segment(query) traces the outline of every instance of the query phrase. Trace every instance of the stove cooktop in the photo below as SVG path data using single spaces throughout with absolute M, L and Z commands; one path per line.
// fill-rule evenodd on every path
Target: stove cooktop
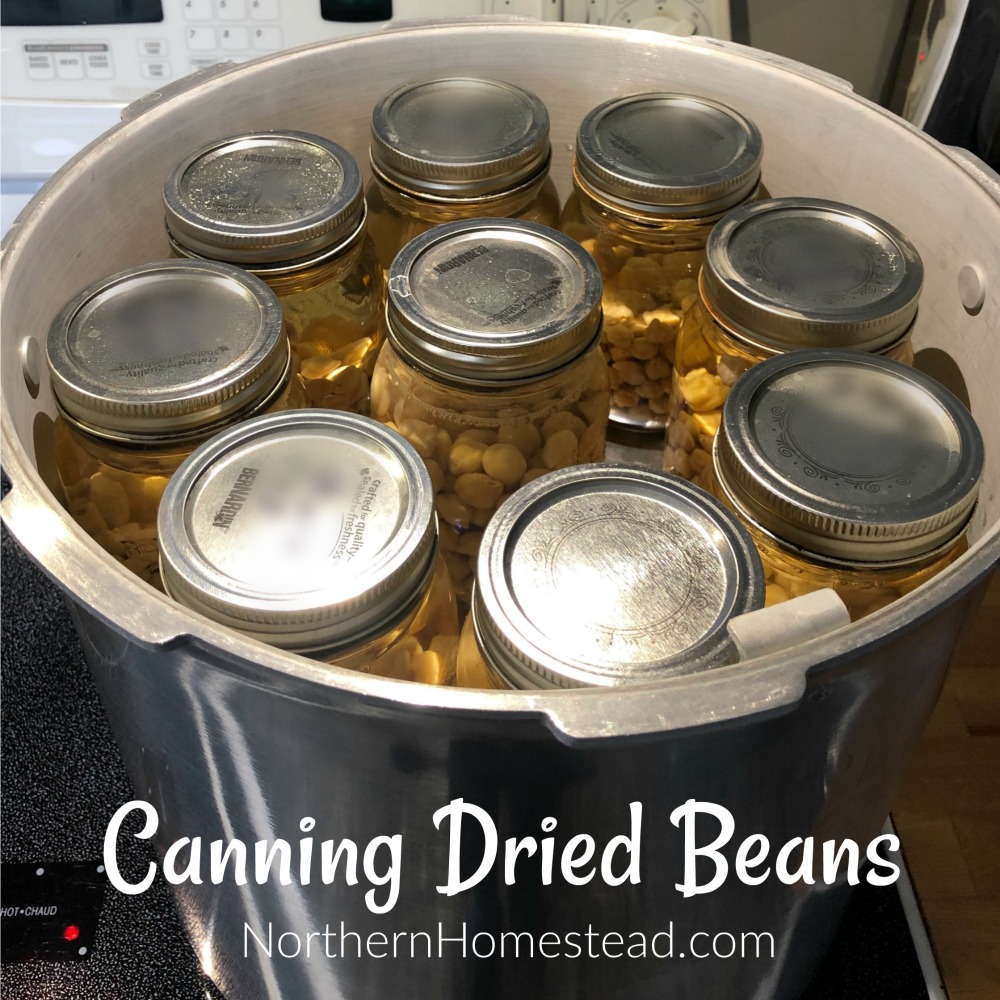
M 0 757 L 2 843 L 0 861 L 5 865 L 51 865 L 61 862 L 91 862 L 97 872 L 108 817 L 133 795 L 65 605 L 56 587 L 35 568 L 4 529 L 0 567 L 3 601 L 0 688 L 3 710 Z M 188 946 L 165 882 L 160 875 L 152 888 L 140 896 L 126 896 L 107 886 L 92 943 L 84 957 L 71 948 L 86 936 L 60 942 L 60 955 L 69 952 L 74 961 L 30 960 L 8 962 L 1 969 L 4 1000 L 221 1000 Z M 944 995 L 926 984 L 897 886 L 878 888 L 863 883 L 858 887 L 829 955 L 801 1000 L 935 1000 Z M 145 844 L 131 838 L 119 854 L 124 876 L 135 881 L 150 863 Z M 76 926 L 58 930 L 72 936 Z

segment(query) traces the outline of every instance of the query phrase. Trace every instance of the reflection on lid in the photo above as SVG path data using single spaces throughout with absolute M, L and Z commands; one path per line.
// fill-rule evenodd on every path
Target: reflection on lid
M 983 466 L 983 440 L 967 408 L 934 380 L 900 363 L 856 351 L 799 351 L 769 359 L 741 377 L 727 397 L 715 450 L 716 475 L 722 486 L 746 515 L 780 538 L 819 554 L 848 560 L 889 561 L 916 557 L 933 550 L 960 532 L 976 500 Z
M 481 543 L 474 607 L 476 631 L 490 660 L 514 687 L 566 687 L 636 683 L 706 669 L 736 660 L 725 626 L 730 617 L 762 606 L 763 574 L 756 550 L 734 516 L 706 492 L 680 479 L 636 467 L 603 464 L 576 467 L 544 476 L 517 491 L 492 518 Z
M 163 579 L 172 596 L 212 618 L 286 648 L 305 650 L 352 645 L 374 629 L 382 630 L 414 596 L 426 578 L 434 556 L 436 535 L 430 479 L 417 453 L 400 436 L 369 418 L 333 411 L 290 411 L 249 421 L 219 435 L 196 451 L 171 479 L 160 508 L 159 525 Z
M 425 196 L 482 197 L 504 192 L 537 176 L 547 166 L 550 154 L 548 113 L 542 102 L 531 92 L 498 80 L 457 77 L 404 84 L 388 93 L 373 110 L 371 155 L 374 168 L 385 179 L 411 193 Z
M 273 292 L 260 280 L 235 266 L 209 261 L 172 260 L 147 264 L 104 278 L 80 292 L 59 314 L 48 333 L 47 350 L 55 395 L 66 415 L 96 434 L 138 439 L 194 433 L 254 407 L 276 387 L 289 364 L 289 352 L 281 308 Z

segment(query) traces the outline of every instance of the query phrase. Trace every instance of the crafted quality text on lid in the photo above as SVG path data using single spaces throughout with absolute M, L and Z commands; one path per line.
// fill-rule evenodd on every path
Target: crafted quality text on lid
M 593 109 L 582 121 L 576 138 L 575 177 L 589 194 L 626 213 L 672 217 L 708 216 L 724 211 L 751 196 L 759 183 L 763 145 L 759 129 L 748 119 L 723 103 L 691 95 L 668 93 L 648 93 L 613 99 Z
M 534 180 L 547 166 L 550 157 L 549 120 L 545 106 L 532 92 L 499 80 L 457 77 L 407 83 L 389 92 L 373 109 L 371 155 L 374 172 L 403 190 L 422 197 L 480 198 L 507 192 L 521 184 Z
M 282 384 L 291 360 L 279 301 L 265 283 L 237 267 L 214 261 L 170 260 L 140 265 L 99 280 L 81 291 L 60 311 L 47 336 L 47 356 L 56 398 L 64 413 L 82 428 L 100 436 L 129 441 L 151 441 L 195 435 L 263 403 Z
M 797 351 L 769 359 L 743 374 L 727 396 L 713 454 L 717 482 L 747 517 L 781 540 L 834 560 L 888 562 L 920 558 L 948 543 L 962 530 L 975 504 L 982 473 L 984 452 L 981 434 L 965 406 L 938 382 L 908 366 L 860 351 Z
M 702 295 L 711 314 L 740 337 L 771 351 L 811 347 L 849 348 L 876 351 L 889 347 L 907 332 L 915 316 L 923 279 L 922 259 L 910 241 L 893 226 L 874 215 L 838 202 L 797 197 L 760 201 L 734 209 L 715 226 L 709 237 L 701 277 Z
M 417 367 L 431 372 L 434 377 L 462 384 L 488 386 L 534 379 L 554 371 L 583 354 L 598 337 L 601 319 L 601 277 L 595 261 L 575 241 L 548 227 L 511 219 L 482 219 L 443 224 L 413 239 L 395 258 L 388 274 L 387 331 L 394 348 Z
M 746 531 L 723 505 L 702 490 L 678 478 L 639 467 L 601 464 L 580 466 L 543 476 L 517 491 L 492 517 L 481 542 L 474 599 L 473 624 L 486 656 L 512 686 L 522 688 L 559 688 L 639 683 L 702 670 L 736 661 L 735 649 L 725 627 L 730 618 L 763 606 L 764 584 L 761 561 Z
M 365 208 L 360 169 L 348 152 L 335 143 L 315 135 L 294 131 L 250 132 L 214 141 L 192 153 L 173 170 L 163 187 L 167 230 L 179 249 L 242 264 L 270 264 L 314 256 L 352 238 L 364 224 Z
M 415 450 L 397 434 L 370 418 L 335 411 L 301 410 L 270 415 L 233 427 L 196 450 L 171 478 L 161 504 L 158 527 L 163 581 L 170 596 L 213 619 L 279 646 L 303 652 L 347 650 L 384 631 L 409 611 L 421 594 L 436 559 L 436 526 L 429 475 Z

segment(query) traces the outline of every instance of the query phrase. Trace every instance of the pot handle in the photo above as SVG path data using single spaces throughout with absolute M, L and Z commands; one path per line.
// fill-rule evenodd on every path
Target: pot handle
M 739 664 L 674 679 L 638 700 L 633 689 L 601 689 L 600 699 L 567 701 L 567 708 L 547 706 L 548 716 L 559 735 L 577 742 L 608 735 L 608 718 L 615 718 L 615 736 L 638 736 L 670 729 L 688 729 L 752 715 L 773 714 L 790 711 L 801 701 L 806 689 L 806 675 L 812 660 L 801 655 L 802 646 L 815 640 L 821 641 L 852 622 L 846 606 L 834 590 L 825 589 L 732 618 L 726 626 L 740 656 Z M 791 652 L 795 659 L 754 669 L 747 662 Z
M 747 662 L 797 650 L 808 641 L 826 639 L 831 633 L 851 624 L 849 611 L 834 589 L 822 589 L 780 604 L 739 615 L 728 622 L 727 629 L 739 655 L 739 664 L 672 680 L 641 701 L 629 696 L 618 712 L 608 712 L 609 704 L 622 689 L 603 689 L 595 717 L 590 704 L 582 699 L 569 710 L 546 708 L 557 731 L 576 742 L 607 734 L 607 719 L 612 716 L 624 721 L 615 724 L 615 735 L 638 735 L 675 728 L 686 728 L 764 713 L 776 713 L 794 708 L 804 694 L 809 660 L 766 667 L 749 675 Z
M 609 736 L 638 739 L 660 735 L 669 731 L 685 731 L 726 722 L 789 713 L 801 702 L 806 692 L 806 674 L 811 664 L 810 657 L 797 654 L 788 661 L 755 669 L 750 664 L 742 663 L 680 678 L 647 690 L 647 696 L 639 699 L 637 687 L 590 689 L 562 692 L 558 699 L 545 699 L 544 710 L 551 731 L 563 742 L 576 744 L 605 739 Z

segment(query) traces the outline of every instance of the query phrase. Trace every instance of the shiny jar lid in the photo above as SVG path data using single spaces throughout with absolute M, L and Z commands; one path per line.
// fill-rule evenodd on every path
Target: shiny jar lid
M 96 436 L 134 442 L 155 441 L 198 434 L 263 404 L 283 381 L 291 359 L 280 302 L 264 282 L 235 266 L 215 261 L 169 260 L 133 267 L 97 281 L 77 294 L 56 317 L 47 336 L 47 356 L 55 397 L 66 416 Z
M 429 475 L 415 450 L 397 434 L 370 418 L 329 410 L 299 410 L 269 415 L 235 426 L 197 449 L 171 478 L 160 506 L 158 525 L 162 578 L 169 594 L 184 605 L 216 621 L 283 648 L 305 652 L 346 650 L 388 630 L 421 594 L 436 557 L 436 526 Z
M 534 379 L 552 372 L 583 354 L 598 336 L 601 322 L 601 275 L 592 257 L 578 243 L 549 227 L 511 219 L 477 219 L 438 226 L 413 239 L 398 253 L 389 270 L 387 317 L 388 338 L 404 359 L 435 378 L 464 385 L 488 386 Z
M 217 140 L 191 153 L 173 171 L 163 187 L 167 232 L 181 248 L 204 256 L 241 264 L 274 263 L 315 256 L 351 238 L 364 222 L 365 207 L 360 170 L 351 155 L 339 145 L 315 135 L 290 130 L 246 133 Z
M 413 195 L 446 199 L 486 197 L 504 192 L 532 179 L 547 167 L 550 158 L 549 117 L 544 104 L 530 91 L 499 80 L 459 77 L 407 83 L 389 92 L 376 106 L 372 115 L 371 159 L 374 171 L 392 184 Z
M 611 464 L 577 466 L 543 476 L 514 493 L 492 517 L 481 542 L 473 602 L 474 628 L 486 659 L 514 688 L 564 688 L 649 682 L 735 662 L 737 654 L 725 627 L 730 618 L 763 606 L 763 567 L 748 534 L 728 510 L 706 492 L 678 478 L 639 467 Z
M 842 561 L 891 562 L 917 558 L 933 551 L 961 534 L 977 499 L 984 457 L 982 436 L 965 406 L 938 382 L 908 366 L 874 355 L 852 351 L 795 351 L 766 360 L 741 376 L 728 395 L 714 449 L 716 480 L 738 510 L 773 536 L 810 553 Z
M 763 144 L 759 130 L 750 120 L 722 103 L 705 98 L 675 93 L 647 93 L 610 100 L 591 111 L 582 121 L 576 138 L 575 179 L 592 195 L 627 214 L 650 215 L 681 218 L 714 215 L 746 200 L 759 185 Z
M 886 348 L 904 336 L 915 317 L 923 279 L 923 266 L 917 250 L 902 233 L 877 216 L 837 202 L 800 197 L 775 199 L 744 205 L 725 216 L 710 233 L 701 279 L 702 295 L 709 310 L 737 336 L 767 349 L 781 351 L 799 348 L 850 348 L 873 351 Z

